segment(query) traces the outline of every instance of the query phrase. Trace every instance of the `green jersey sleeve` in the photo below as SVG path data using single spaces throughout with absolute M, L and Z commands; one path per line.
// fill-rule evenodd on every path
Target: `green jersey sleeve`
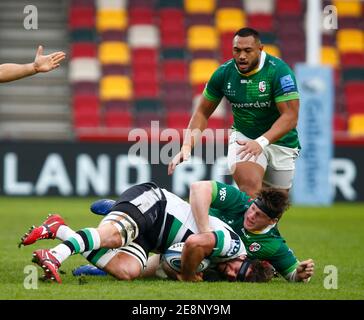
M 293 272 L 297 267 L 299 263 L 298 259 L 296 258 L 291 249 L 289 249 L 287 245 L 283 242 L 282 244 L 276 253 L 269 259 L 268 260 L 272 265 L 281 275 L 285 277 L 288 273 Z
M 213 74 L 207 84 L 203 92 L 203 96 L 207 99 L 218 103 L 223 98 L 224 94 L 222 90 L 223 85 L 224 81 L 224 74 L 223 70 L 220 66 Z
M 276 104 L 277 103 L 294 99 L 298 99 L 299 97 L 296 80 L 293 72 L 289 66 L 282 61 L 277 67 L 274 79 L 273 88 L 274 96 Z
M 211 208 L 218 209 L 222 211 L 229 212 L 230 214 L 234 213 L 238 213 L 240 214 L 248 209 L 252 202 L 251 197 L 246 194 L 247 193 L 242 192 L 235 187 L 227 184 L 221 183 L 216 181 L 212 181 L 212 197 Z

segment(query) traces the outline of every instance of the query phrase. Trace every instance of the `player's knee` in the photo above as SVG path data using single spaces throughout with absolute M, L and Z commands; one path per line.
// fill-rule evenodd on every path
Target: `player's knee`
M 116 271 L 115 269 L 114 276 L 119 280 L 131 280 L 135 279 L 139 277 L 141 273 L 141 270 L 136 268 L 132 269 L 127 266 L 120 266 Z
M 247 177 L 239 181 L 237 181 L 239 189 L 244 192 L 250 195 L 251 196 L 255 196 L 256 193 L 260 190 L 262 186 L 262 182 L 260 178 L 255 176 L 249 176 L 251 177 Z

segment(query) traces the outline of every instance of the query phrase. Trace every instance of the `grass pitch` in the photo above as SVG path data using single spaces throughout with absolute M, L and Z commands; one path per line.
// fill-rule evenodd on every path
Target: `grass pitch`
M 110 276 L 100 277 L 87 276 L 82 279 L 72 276 L 72 269 L 88 262 L 80 256 L 73 256 L 65 262 L 61 269 L 66 273 L 62 275 L 62 284 L 38 282 L 37 289 L 25 289 L 24 280 L 28 275 L 25 268 L 31 264 L 31 252 L 38 248 L 49 248 L 55 246 L 58 240 L 43 240 L 31 246 L 18 249 L 17 244 L 20 238 L 32 224 L 37 225 L 43 221 L 47 214 L 57 212 L 61 214 L 73 229 L 96 226 L 101 219 L 88 211 L 89 204 L 95 199 L 84 198 L 13 198 L 3 197 L 0 201 L 1 224 L 0 243 L 0 299 L 69 299 L 74 300 L 101 299 L 170 300 L 255 300 L 260 299 L 289 300 L 352 299 L 350 300 L 364 299 L 364 275 L 363 271 L 364 259 L 364 204 L 336 204 L 332 207 L 325 208 L 301 207 L 292 207 L 285 215 L 280 223 L 280 231 L 299 259 L 313 258 L 316 265 L 316 273 L 309 284 L 288 283 L 282 278 L 273 279 L 270 283 L 264 284 L 236 283 L 221 282 L 217 283 L 185 283 L 156 279 L 128 281 L 118 281 Z M 335 284 L 331 277 L 335 276 L 332 270 L 337 270 L 337 289 L 328 289 L 324 286 Z M 42 271 L 37 267 L 40 276 Z

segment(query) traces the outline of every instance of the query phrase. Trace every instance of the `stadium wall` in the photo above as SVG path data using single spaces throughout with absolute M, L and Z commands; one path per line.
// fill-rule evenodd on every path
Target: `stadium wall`
M 228 183 L 232 183 L 231 177 L 226 171 L 226 145 L 212 145 L 207 143 L 201 150 L 201 156 L 194 155 L 190 161 L 179 166 L 172 176 L 167 176 L 167 163 L 171 153 L 171 147 L 179 149 L 179 142 L 172 146 L 167 144 L 151 143 L 144 144 L 146 149 L 136 147 L 136 143 L 56 143 L 2 142 L 0 146 L 0 195 L 13 196 L 95 196 L 99 197 L 116 196 L 131 185 L 140 182 L 151 180 L 183 197 L 188 197 L 188 187 L 192 181 L 207 179 L 216 179 Z M 335 201 L 364 201 L 364 170 L 362 166 L 364 162 L 364 154 L 362 145 L 341 144 L 336 146 L 330 172 L 331 187 L 335 195 Z M 205 157 L 208 149 L 209 158 Z M 163 156 L 164 163 L 159 162 Z

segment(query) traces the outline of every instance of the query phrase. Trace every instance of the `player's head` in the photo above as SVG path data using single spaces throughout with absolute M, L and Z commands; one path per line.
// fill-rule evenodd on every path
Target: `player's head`
M 287 192 L 271 188 L 263 188 L 258 194 L 253 203 L 245 213 L 244 216 L 244 228 L 249 231 L 260 231 L 271 225 L 276 224 L 283 214 L 288 208 L 290 204 Z
M 233 57 L 235 61 L 236 65 L 240 72 L 244 73 L 248 73 L 257 67 L 259 63 L 260 59 L 261 52 L 263 48 L 260 39 L 259 33 L 255 30 L 251 28 L 242 28 L 237 31 L 234 36 L 233 41 Z
M 256 282 L 268 282 L 273 278 L 274 274 L 274 269 L 269 263 L 265 261 L 261 261 L 256 259 L 252 260 L 243 255 L 238 258 L 221 263 L 218 265 L 218 269 L 225 278 L 225 279 L 229 281 Z

